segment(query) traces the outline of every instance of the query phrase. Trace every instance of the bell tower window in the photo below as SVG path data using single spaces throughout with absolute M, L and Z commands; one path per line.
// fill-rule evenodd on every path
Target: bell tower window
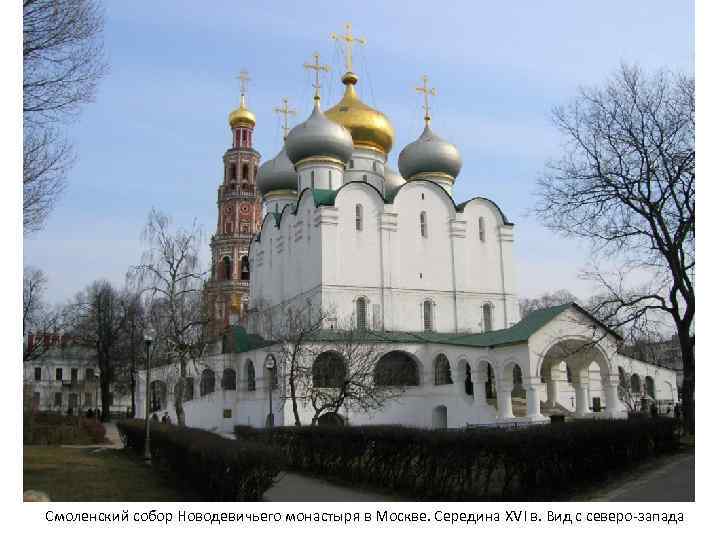
M 232 277 L 232 263 L 230 257 L 226 256 L 222 259 L 223 280 L 230 280 Z
M 237 165 L 234 163 L 233 162 L 230 166 L 230 171 L 229 175 L 231 180 L 236 180 L 237 178 Z
M 249 167 L 247 163 L 244 163 L 242 167 L 242 178 L 243 180 L 247 180 L 248 179 L 249 171 Z

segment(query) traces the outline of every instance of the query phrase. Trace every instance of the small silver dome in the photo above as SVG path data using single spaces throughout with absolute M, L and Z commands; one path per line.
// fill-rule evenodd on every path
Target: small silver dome
M 289 133 L 286 139 L 285 146 L 290 161 L 294 164 L 303 159 L 316 156 L 326 156 L 335 158 L 345 163 L 349 160 L 353 150 L 353 140 L 349 131 L 344 127 L 328 119 L 319 107 L 319 100 L 316 100 L 314 108 L 309 118 L 304 122 L 295 126 Z
M 288 157 L 284 146 L 276 157 L 262 164 L 259 168 L 256 180 L 256 184 L 259 191 L 262 196 L 272 191 L 285 190 L 297 191 L 297 174 L 292 163 Z
M 397 191 L 400 187 L 406 183 L 406 180 L 396 171 L 386 166 L 384 170 L 384 184 L 385 194 L 391 194 Z
M 454 179 L 459 173 L 462 166 L 462 162 L 459 152 L 455 146 L 438 136 L 427 125 L 417 141 L 408 144 L 401 152 L 398 159 L 399 170 L 404 178 L 410 179 L 421 173 L 440 173 L 449 175 Z

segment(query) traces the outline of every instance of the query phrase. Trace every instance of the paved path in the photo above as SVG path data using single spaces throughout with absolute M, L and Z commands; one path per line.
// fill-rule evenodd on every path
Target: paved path
M 374 493 L 357 489 L 335 485 L 323 480 L 293 473 L 282 472 L 277 483 L 265 493 L 264 500 L 271 502 L 378 502 L 395 501 L 401 499 L 394 499 L 387 495 Z
M 658 468 L 644 474 L 610 490 L 594 499 L 595 500 L 618 502 L 678 502 L 695 500 L 694 479 L 694 454 L 681 454 Z

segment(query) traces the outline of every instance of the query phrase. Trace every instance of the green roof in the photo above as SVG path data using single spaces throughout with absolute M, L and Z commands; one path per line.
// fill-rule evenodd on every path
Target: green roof
M 241 353 L 261 348 L 273 344 L 256 334 L 248 334 L 244 327 L 235 325 L 230 327 L 230 332 L 228 332 L 232 337 L 232 352 Z
M 534 311 L 510 328 L 480 333 L 448 333 L 426 332 L 377 332 L 369 330 L 363 335 L 365 340 L 374 342 L 393 343 L 418 343 L 439 344 L 482 348 L 502 346 L 525 342 L 536 332 L 558 315 L 575 304 L 570 303 Z M 322 341 L 340 341 L 344 339 L 345 333 L 341 331 L 325 330 L 316 335 L 315 339 Z

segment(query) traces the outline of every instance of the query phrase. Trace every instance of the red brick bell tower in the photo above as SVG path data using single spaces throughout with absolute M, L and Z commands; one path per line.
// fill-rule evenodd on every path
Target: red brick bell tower
M 205 293 L 210 324 L 209 329 L 210 335 L 218 336 L 229 324 L 244 324 L 247 310 L 250 273 L 248 255 L 249 244 L 261 225 L 262 215 L 262 205 L 255 184 L 260 155 L 252 146 L 255 116 L 245 105 L 246 83 L 249 78 L 244 71 L 239 77 L 241 84 L 241 105 L 229 114 L 229 121 L 232 137 L 232 145 L 223 155 L 224 175 L 217 193 L 218 218 L 216 231 L 210 242 L 212 258 L 211 276 L 206 285 Z

